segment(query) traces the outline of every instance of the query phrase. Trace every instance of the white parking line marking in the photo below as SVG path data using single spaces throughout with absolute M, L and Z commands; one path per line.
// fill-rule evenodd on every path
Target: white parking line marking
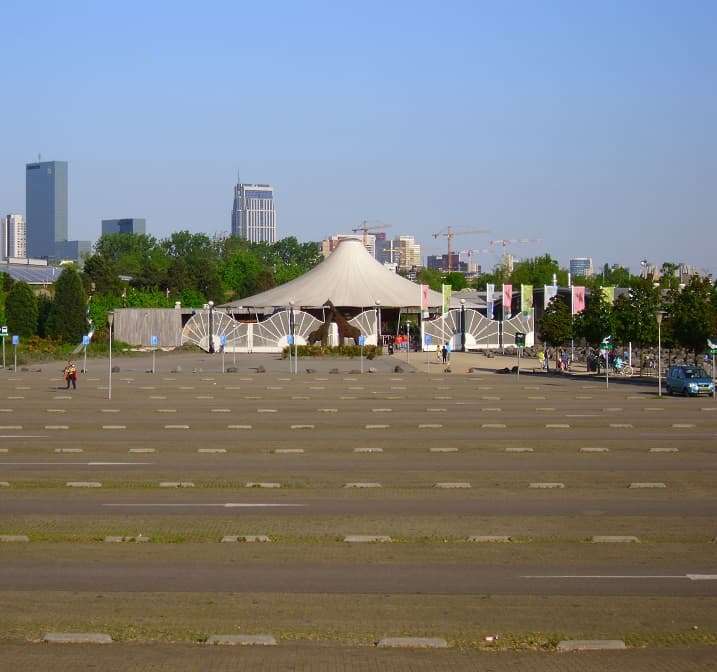
M 527 575 L 519 577 L 525 579 L 613 579 L 658 580 L 662 579 L 685 580 L 717 580 L 717 575 L 697 574 L 686 574 L 684 575 Z
M 206 507 L 229 508 L 288 508 L 305 507 L 305 504 L 275 503 L 234 503 L 230 502 L 228 503 L 103 503 L 102 506 L 107 507 L 125 508 L 148 507 L 166 508 L 175 507 Z

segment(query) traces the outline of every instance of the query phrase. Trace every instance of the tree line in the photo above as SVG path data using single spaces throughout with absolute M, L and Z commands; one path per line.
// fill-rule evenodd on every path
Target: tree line
M 664 315 L 660 330 L 661 341 L 664 348 L 681 347 L 693 353 L 695 357 L 705 351 L 708 339 L 717 335 L 717 287 L 710 279 L 695 276 L 683 287 L 662 288 L 648 279 L 633 279 L 627 293 L 617 297 L 612 304 L 598 287 L 592 290 L 585 310 L 573 316 L 567 298 L 555 296 L 546 307 L 539 325 L 539 336 L 546 345 L 557 348 L 566 345 L 573 339 L 583 339 L 587 345 L 597 348 L 605 337 L 611 337 L 614 343 L 625 345 L 631 343 L 640 349 L 658 345 L 658 331 L 657 314 L 660 310 Z

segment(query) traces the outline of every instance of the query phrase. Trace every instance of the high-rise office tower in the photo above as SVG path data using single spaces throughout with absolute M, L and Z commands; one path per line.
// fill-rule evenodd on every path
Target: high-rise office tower
M 570 259 L 569 265 L 571 276 L 576 277 L 591 277 L 593 274 L 593 263 L 592 258 L 574 258 Z
M 121 219 L 116 219 L 102 220 L 101 225 L 102 235 L 117 233 L 142 234 L 146 234 L 146 220 L 143 218 L 125 218 Z
M 232 235 L 242 238 L 254 243 L 263 242 L 272 243 L 276 242 L 276 218 L 273 189 L 270 185 L 262 184 L 246 184 L 240 183 L 235 186 L 232 214 Z
M 22 215 L 18 214 L 8 214 L 2 221 L 2 226 L 0 230 L 0 256 L 3 258 L 27 258 L 26 224 Z
M 26 208 L 27 256 L 39 258 L 46 258 L 55 256 L 55 244 L 67 241 L 68 235 L 68 164 L 64 161 L 50 161 L 26 164 Z

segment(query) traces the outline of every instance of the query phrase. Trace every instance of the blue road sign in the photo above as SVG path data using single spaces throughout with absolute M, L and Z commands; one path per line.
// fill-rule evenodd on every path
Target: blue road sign
M 220 335 L 220 344 L 222 347 L 227 345 L 227 339 L 226 335 Z
M 447 342 L 446 347 L 447 352 L 449 352 L 449 354 L 452 350 L 452 346 L 450 342 Z
M 12 338 L 12 345 L 16 346 L 17 345 L 19 344 L 20 339 L 19 335 L 13 335 Z
M 430 334 L 425 334 L 424 339 L 425 337 L 425 343 L 427 346 L 432 344 L 432 335 Z
M 153 347 L 157 347 L 159 343 L 159 339 L 158 336 L 152 335 L 150 338 L 150 345 Z
M 358 342 L 360 346 L 364 346 L 366 341 L 366 337 L 364 335 L 360 335 L 358 339 Z
M 293 345 L 294 343 L 294 336 L 290 335 L 288 336 L 287 337 L 287 341 L 288 345 Z
M 88 335 L 83 335 L 82 340 L 82 345 L 86 347 L 90 345 L 90 336 Z

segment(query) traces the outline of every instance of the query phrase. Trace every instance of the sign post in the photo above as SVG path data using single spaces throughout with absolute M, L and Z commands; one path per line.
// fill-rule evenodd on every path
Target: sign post
M 225 373 L 226 369 L 225 368 L 225 348 L 227 343 L 227 339 L 226 335 L 220 335 L 220 342 L 222 358 L 222 373 Z
M 606 385 L 606 389 L 609 388 L 609 354 L 614 348 L 614 344 L 612 343 L 611 336 L 606 336 L 603 340 L 600 345 L 600 352 L 604 353 L 605 365 Z
M 12 338 L 12 343 L 14 350 L 14 371 L 16 374 L 17 370 L 17 347 L 19 343 L 20 338 L 19 335 L 13 335 Z
M 425 334 L 424 337 L 426 346 L 430 346 L 432 343 L 432 335 L 430 334 Z M 429 350 L 425 351 L 430 354 L 427 355 L 427 373 L 430 374 L 430 360 L 431 356 Z
M 152 335 L 150 338 L 150 345 L 152 349 L 152 374 L 156 374 L 156 369 L 155 365 L 156 361 L 155 359 L 156 353 L 156 349 L 159 344 L 159 340 L 158 336 Z
M 2 366 L 4 370 L 6 366 L 5 349 L 5 339 L 8 335 L 8 327 L 4 325 L 0 327 L 0 336 L 2 339 Z
M 290 375 L 294 373 L 293 368 L 292 351 L 292 347 L 294 339 L 293 335 L 287 335 L 288 357 L 290 371 Z
M 525 346 L 526 338 L 526 334 L 523 332 L 516 332 L 515 337 L 515 343 L 517 351 L 518 364 L 517 373 L 517 380 L 519 380 L 520 370 L 520 362 L 522 350 Z
M 364 374 L 364 347 L 366 338 L 363 334 L 359 336 L 358 340 L 360 347 L 360 355 L 361 373 Z
M 83 335 L 82 339 L 83 351 L 83 366 L 82 373 L 85 374 L 87 373 L 87 347 L 89 346 L 91 338 L 89 335 Z

